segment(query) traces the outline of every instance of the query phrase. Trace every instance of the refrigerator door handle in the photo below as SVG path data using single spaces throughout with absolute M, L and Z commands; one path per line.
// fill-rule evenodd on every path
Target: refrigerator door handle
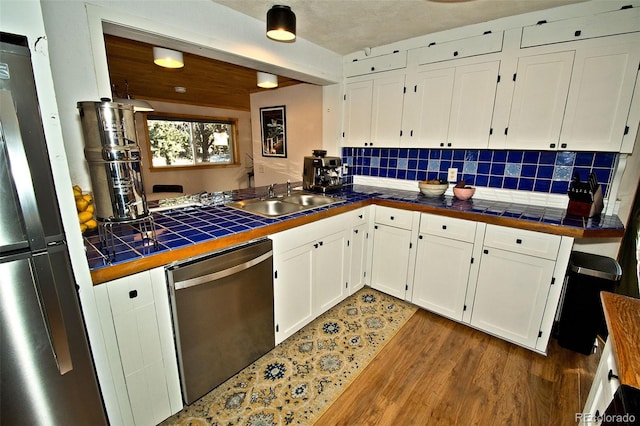
M 56 283 L 52 267 L 50 258 L 46 251 L 42 253 L 36 254 L 32 257 L 34 268 L 33 272 L 34 283 L 37 290 L 38 299 L 49 338 L 50 345 L 61 376 L 73 369 L 69 343 L 62 312 L 56 288 L 63 283 Z
M 32 251 L 46 248 L 46 242 L 39 214 L 30 167 L 24 148 L 15 105 L 10 91 L 0 89 L 0 131 L 6 144 L 9 166 L 14 177 L 14 183 L 25 224 L 30 246 Z

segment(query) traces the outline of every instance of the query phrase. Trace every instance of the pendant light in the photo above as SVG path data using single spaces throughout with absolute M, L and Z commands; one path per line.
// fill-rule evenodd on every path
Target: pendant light
M 274 5 L 267 13 L 266 24 L 267 22 L 266 34 L 268 38 L 276 41 L 289 42 L 293 42 L 296 37 L 296 16 L 289 6 L 279 5 Z
M 278 86 L 278 80 L 276 75 L 258 71 L 257 74 L 257 83 L 258 87 L 270 89 L 270 88 L 274 88 Z
M 154 62 L 155 64 L 166 68 L 180 68 L 184 67 L 184 63 L 183 56 L 182 52 L 172 50 L 160 47 L 153 46 Z

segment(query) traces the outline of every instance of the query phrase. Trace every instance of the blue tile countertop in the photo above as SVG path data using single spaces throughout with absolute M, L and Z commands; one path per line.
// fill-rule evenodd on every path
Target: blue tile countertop
M 567 216 L 564 209 L 535 206 L 479 199 L 464 201 L 448 196 L 434 198 L 426 197 L 417 191 L 399 190 L 360 185 L 346 186 L 341 192 L 328 194 L 346 201 L 274 218 L 267 218 L 227 207 L 224 202 L 169 209 L 152 212 L 156 230 L 157 245 L 131 224 L 113 224 L 113 255 L 109 258 L 101 248 L 99 234 L 95 231 L 85 235 L 85 248 L 94 284 L 142 270 L 133 264 L 161 254 L 164 262 L 172 251 L 229 237 L 242 242 L 242 233 L 246 233 L 246 240 L 273 233 L 286 228 L 285 222 L 291 221 L 293 226 L 315 220 L 309 217 L 321 212 L 334 209 L 339 212 L 371 203 L 432 213 L 491 223 L 571 236 L 608 237 L 621 237 L 625 228 L 617 216 L 603 216 L 589 219 Z M 239 190 L 226 193 L 234 200 L 248 199 L 266 196 L 265 187 Z M 276 185 L 276 194 L 284 193 L 284 185 Z M 111 268 L 123 269 L 121 273 L 104 273 Z M 154 267 L 153 262 L 141 262 Z

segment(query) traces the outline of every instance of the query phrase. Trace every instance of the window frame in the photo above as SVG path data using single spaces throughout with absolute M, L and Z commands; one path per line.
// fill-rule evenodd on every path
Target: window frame
M 144 114 L 144 127 L 147 144 L 146 149 L 149 161 L 149 168 L 151 172 L 186 170 L 209 169 L 235 167 L 240 167 L 241 163 L 239 158 L 238 117 L 205 116 L 192 114 L 168 113 L 155 111 Z M 229 149 L 232 151 L 233 159 L 233 163 L 205 163 L 197 163 L 186 165 L 179 165 L 157 166 L 153 166 L 153 157 L 149 132 L 148 120 L 153 120 L 182 121 L 192 121 L 223 122 L 232 125 L 232 142 Z

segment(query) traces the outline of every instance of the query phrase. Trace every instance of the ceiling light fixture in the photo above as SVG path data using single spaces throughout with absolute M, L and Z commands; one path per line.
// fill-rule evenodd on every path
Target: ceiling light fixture
M 157 65 L 168 68 L 180 68 L 184 67 L 184 63 L 183 56 L 182 52 L 172 50 L 160 47 L 153 46 L 153 50 L 154 58 L 154 63 Z
M 129 92 L 128 80 L 125 80 L 125 91 L 124 98 L 119 98 L 117 92 L 117 85 L 113 84 L 112 89 L 114 96 L 113 101 L 125 104 L 132 105 L 135 112 L 151 112 L 155 110 L 149 103 L 145 101 L 132 98 Z
M 275 41 L 292 42 L 296 39 L 296 16 L 289 6 L 279 5 L 275 5 L 267 12 L 266 25 L 267 23 L 266 33 L 267 37 Z
M 278 86 L 278 80 L 276 75 L 271 74 L 258 71 L 257 74 L 257 83 L 258 87 L 270 89 L 270 88 L 274 88 Z

